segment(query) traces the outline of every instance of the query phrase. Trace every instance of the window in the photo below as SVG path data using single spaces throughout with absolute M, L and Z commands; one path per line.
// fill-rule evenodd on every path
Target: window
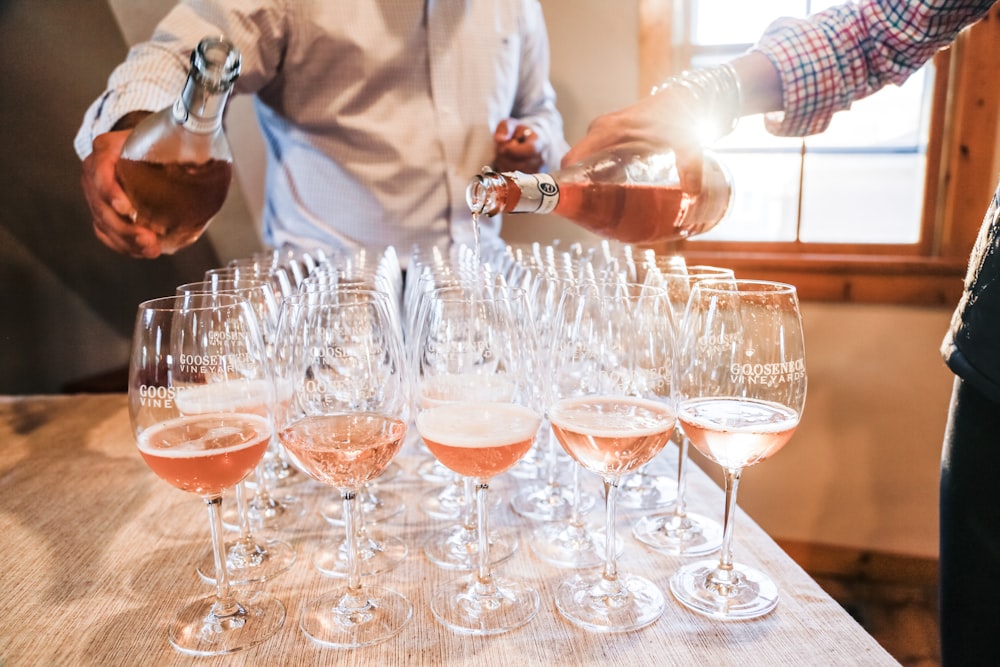
M 1000 37 L 997 19 L 980 22 L 900 87 L 890 86 L 835 117 L 826 133 L 802 139 L 778 138 L 767 134 L 759 117 L 743 119 L 736 131 L 712 147 L 733 173 L 738 198 L 727 221 L 705 236 L 683 242 L 678 247 L 692 262 L 726 264 L 739 273 L 794 282 L 805 299 L 888 303 L 953 304 L 958 300 L 967 257 L 995 183 L 997 86 L 988 84 L 1000 74 L 990 43 Z M 836 3 L 828 1 L 788 0 L 748 3 L 737 0 L 641 0 L 640 79 L 645 90 L 672 73 L 723 61 L 746 50 L 776 15 L 802 16 Z

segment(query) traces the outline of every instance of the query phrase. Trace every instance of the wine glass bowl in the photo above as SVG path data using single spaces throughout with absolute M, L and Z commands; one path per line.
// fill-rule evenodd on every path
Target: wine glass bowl
M 677 600 L 694 611 L 721 619 L 750 619 L 769 613 L 778 604 L 778 590 L 770 577 L 755 568 L 734 562 L 733 546 L 737 491 L 742 470 L 777 453 L 792 437 L 804 408 L 806 392 L 805 346 L 796 290 L 792 285 L 765 281 L 712 279 L 695 283 L 689 300 L 675 367 L 675 383 L 678 400 L 678 418 L 686 435 L 700 453 L 723 468 L 726 498 L 723 538 L 719 560 L 700 560 L 683 567 L 672 576 L 669 587 Z

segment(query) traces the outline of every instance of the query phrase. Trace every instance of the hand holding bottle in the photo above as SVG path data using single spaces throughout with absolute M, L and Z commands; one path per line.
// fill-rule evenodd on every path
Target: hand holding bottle
M 118 182 L 115 171 L 123 145 L 129 134 L 129 130 L 117 130 L 100 135 L 94 140 L 92 153 L 83 161 L 81 181 L 83 191 L 92 214 L 94 231 L 99 240 L 114 251 L 138 258 L 156 258 L 162 253 L 160 242 L 153 231 L 133 224 L 134 206 Z
M 599 116 L 592 121 L 584 138 L 568 151 L 562 161 L 563 167 L 583 162 L 596 153 L 612 150 L 628 144 L 639 144 L 670 151 L 675 155 L 682 188 L 691 195 L 698 195 L 702 189 L 703 148 L 709 143 L 733 130 L 742 111 L 740 83 L 735 69 L 727 64 L 684 73 L 669 78 L 653 89 L 650 95 L 625 108 Z
M 533 128 L 514 119 L 505 119 L 498 124 L 494 134 L 496 153 L 492 166 L 498 171 L 521 171 L 532 173 L 540 170 L 544 163 L 544 159 L 542 153 L 545 147 L 544 141 Z
M 171 254 L 196 242 L 225 201 L 232 177 L 232 154 L 222 124 L 225 106 L 241 67 L 241 56 L 235 45 L 223 38 L 210 37 L 202 40 L 192 52 L 190 69 L 179 95 L 172 104 L 154 113 L 133 112 L 122 118 L 113 130 L 95 138 L 92 155 L 84 162 L 83 187 L 94 216 L 95 233 L 102 242 L 117 251 L 137 257 L 155 258 L 162 253 Z M 133 127 L 130 132 L 114 131 Z

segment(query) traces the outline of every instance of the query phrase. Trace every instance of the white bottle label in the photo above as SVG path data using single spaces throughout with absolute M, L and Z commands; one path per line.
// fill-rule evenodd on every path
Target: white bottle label
M 558 203 L 559 199 L 559 188 L 552 176 L 546 173 L 528 174 L 518 171 L 510 175 L 521 192 L 520 198 L 512 212 L 519 213 L 523 212 L 545 214 L 552 212 Z

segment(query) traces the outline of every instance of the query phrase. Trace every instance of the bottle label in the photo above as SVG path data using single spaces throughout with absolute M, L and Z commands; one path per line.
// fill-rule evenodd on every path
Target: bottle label
M 559 188 L 553 177 L 549 174 L 544 173 L 528 174 L 518 171 L 512 173 L 511 177 L 521 192 L 520 198 L 512 212 L 519 213 L 523 212 L 545 214 L 552 212 L 558 203 L 559 199 Z

